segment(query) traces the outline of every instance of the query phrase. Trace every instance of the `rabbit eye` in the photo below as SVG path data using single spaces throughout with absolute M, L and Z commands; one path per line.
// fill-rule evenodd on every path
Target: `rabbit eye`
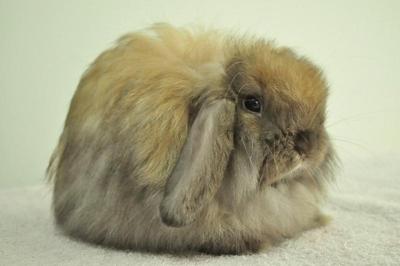
M 260 113 L 262 108 L 262 106 L 261 102 L 257 97 L 253 96 L 246 96 L 242 101 L 243 107 L 248 110 L 255 113 Z

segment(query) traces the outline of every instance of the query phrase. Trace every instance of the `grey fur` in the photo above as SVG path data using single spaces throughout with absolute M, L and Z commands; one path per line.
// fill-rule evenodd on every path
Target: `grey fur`
M 326 86 L 318 68 L 289 50 L 275 47 L 263 41 L 223 39 L 219 34 L 212 33 L 195 35 L 166 25 L 154 25 L 153 35 L 135 34 L 122 38 L 117 45 L 100 56 L 83 77 L 72 102 L 62 135 L 49 165 L 49 174 L 54 180 L 53 208 L 58 227 L 69 235 L 90 242 L 119 248 L 163 252 L 202 251 L 215 254 L 235 254 L 255 252 L 303 231 L 323 225 L 326 219 L 318 208 L 325 198 L 325 185 L 332 179 L 334 152 L 323 124 L 325 115 Z M 247 111 L 242 103 L 246 95 L 255 95 L 262 99 L 263 111 L 256 114 Z M 306 129 L 313 134 L 302 134 Z

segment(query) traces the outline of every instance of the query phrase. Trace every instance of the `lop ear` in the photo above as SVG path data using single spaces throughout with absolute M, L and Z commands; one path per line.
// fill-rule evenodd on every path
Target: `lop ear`
M 220 185 L 224 175 L 233 146 L 233 130 L 235 107 L 233 102 L 226 100 L 217 100 L 202 107 L 198 113 L 193 123 L 175 168 L 167 181 L 164 197 L 160 206 L 160 213 L 163 223 L 169 226 L 178 227 L 192 223 L 198 216 L 203 208 L 211 201 Z

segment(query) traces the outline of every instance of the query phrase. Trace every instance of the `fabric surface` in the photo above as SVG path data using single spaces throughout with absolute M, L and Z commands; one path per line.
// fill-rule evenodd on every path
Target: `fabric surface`
M 0 265 L 196 265 L 390 265 L 400 265 L 400 158 L 392 156 L 386 158 L 347 161 L 338 177 L 337 183 L 331 190 L 331 196 L 325 207 L 326 212 L 333 217 L 331 224 L 326 227 L 306 232 L 297 238 L 289 240 L 274 248 L 260 254 L 236 256 L 210 256 L 206 255 L 184 256 L 165 255 L 112 250 L 79 242 L 64 236 L 54 228 L 50 206 L 51 192 L 48 186 L 8 189 L 0 189 Z

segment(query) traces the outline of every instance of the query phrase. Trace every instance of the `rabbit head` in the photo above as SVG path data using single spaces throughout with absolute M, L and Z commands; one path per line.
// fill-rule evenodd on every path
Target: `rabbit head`
M 298 176 L 307 176 L 315 182 L 323 182 L 333 153 L 327 133 L 324 127 L 327 86 L 320 70 L 306 59 L 298 56 L 287 48 L 274 48 L 270 43 L 260 42 L 249 44 L 238 42 L 231 46 L 221 79 L 219 95 L 213 95 L 207 90 L 200 97 L 203 101 L 191 115 L 188 136 L 180 154 L 179 159 L 167 182 L 164 198 L 160 208 L 162 220 L 167 224 L 173 226 L 181 226 L 193 222 L 202 210 L 213 198 L 233 207 L 237 206 L 248 197 L 257 193 L 262 193 L 264 187 Z

